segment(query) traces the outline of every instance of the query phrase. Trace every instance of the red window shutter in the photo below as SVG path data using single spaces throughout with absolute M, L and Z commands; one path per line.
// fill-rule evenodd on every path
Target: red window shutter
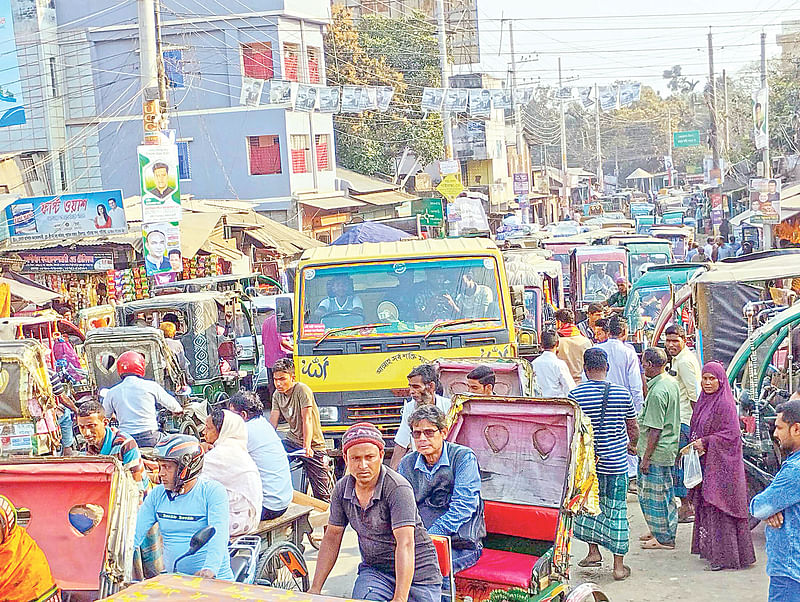
M 258 44 L 260 45 L 243 46 L 243 64 L 245 76 L 257 79 L 272 79 L 274 75 L 271 48 L 270 44 Z
M 317 162 L 317 166 L 319 170 L 327 170 L 329 165 L 328 153 L 328 149 L 327 142 L 318 142 L 316 145 Z
M 308 171 L 306 163 L 306 151 L 301 149 L 302 150 L 292 150 L 291 153 L 292 165 L 292 169 L 293 173 L 307 173 Z
M 284 79 L 291 81 L 298 81 L 298 59 L 296 54 L 292 53 L 287 53 L 285 56 L 285 67 L 286 71 Z
M 319 65 L 318 61 L 316 57 L 309 57 L 309 83 L 316 84 L 320 83 Z
M 280 147 L 277 137 L 273 136 L 250 137 L 250 169 L 252 175 L 264 175 L 277 174 L 281 173 L 280 152 Z

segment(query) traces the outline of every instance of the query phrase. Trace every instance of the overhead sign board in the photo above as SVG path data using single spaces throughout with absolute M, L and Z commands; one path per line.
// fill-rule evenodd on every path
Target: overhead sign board
M 691 131 L 673 132 L 673 147 L 676 148 L 700 146 L 700 132 L 696 130 Z
M 30 241 L 92 237 L 126 233 L 128 228 L 123 207 L 121 190 L 95 192 L 83 194 L 67 194 L 56 196 L 21 198 L 6 207 L 5 214 L 9 235 L 12 239 Z
M 0 127 L 5 127 L 26 124 L 26 116 L 21 93 L 23 83 L 29 80 L 21 78 L 19 68 L 12 11 L 12 0 L 0 0 Z
M 461 180 L 460 174 L 450 174 L 445 176 L 437 187 L 437 191 L 441 193 L 445 198 L 452 202 L 459 194 L 465 190 Z
M 22 252 L 18 254 L 23 262 L 20 273 L 81 273 L 102 272 L 114 269 L 113 257 L 111 253 L 103 252 L 96 253 L 92 252 L 37 252 Z
M 530 190 L 529 175 L 526 173 L 513 173 L 513 191 L 515 195 L 525 195 L 529 194 Z
M 460 165 L 459 161 L 455 160 L 441 160 L 439 163 L 439 169 L 441 175 L 455 174 L 460 173 Z
M 444 222 L 444 213 L 441 199 L 435 198 L 427 198 L 412 201 L 412 214 L 420 216 L 420 225 L 438 227 L 442 226 Z

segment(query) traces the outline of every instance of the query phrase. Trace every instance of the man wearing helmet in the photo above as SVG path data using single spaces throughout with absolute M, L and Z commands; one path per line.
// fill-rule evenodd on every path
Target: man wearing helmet
M 182 413 L 182 408 L 175 398 L 155 382 L 145 379 L 145 359 L 139 352 L 127 351 L 118 357 L 116 363 L 118 373 L 122 381 L 107 391 L 103 404 L 105 415 L 110 418 L 115 413 L 121 431 L 130 435 L 140 447 L 154 447 L 159 439 L 156 411 L 157 404 L 174 413 Z
M 165 566 L 170 572 L 176 559 L 188 551 L 192 535 L 207 526 L 215 527 L 215 535 L 198 552 L 179 561 L 175 570 L 179 573 L 229 580 L 233 579 L 227 545 L 229 534 L 229 507 L 227 494 L 223 485 L 215 481 L 199 476 L 203 466 L 203 452 L 198 440 L 190 435 L 174 434 L 168 436 L 155 446 L 153 452 L 158 464 L 161 484 L 155 487 L 145 499 L 139 510 L 136 527 L 135 546 L 141 546 L 149 530 L 157 523 L 162 536 Z

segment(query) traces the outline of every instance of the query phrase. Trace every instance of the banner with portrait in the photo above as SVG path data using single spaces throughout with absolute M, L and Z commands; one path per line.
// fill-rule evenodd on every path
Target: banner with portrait
M 240 96 L 240 105 L 254 107 L 259 106 L 263 90 L 264 80 L 247 77 L 242 77 L 242 86 Z
M 765 87 L 757 91 L 752 94 L 753 107 L 752 110 L 753 118 L 754 138 L 756 149 L 761 150 L 768 148 L 769 144 L 768 113 L 768 88 Z
M 161 145 L 143 145 L 138 147 L 140 178 L 140 188 L 142 207 L 142 223 L 148 223 L 181 221 L 181 207 L 177 144 L 163 144 Z
M 491 110 L 491 92 L 486 89 L 469 89 L 469 113 L 470 117 L 489 118 Z
M 336 113 L 339 111 L 340 87 L 322 87 L 318 89 L 319 111 L 325 113 Z
M 377 110 L 383 112 L 387 112 L 394 95 L 394 89 L 390 86 L 381 86 L 376 88 L 376 96 Z
M 183 270 L 180 239 L 180 224 L 176 222 L 144 224 L 142 228 L 143 240 L 143 252 L 147 276 L 166 273 L 177 273 Z
M 290 81 L 278 80 L 269 80 L 269 102 L 271 105 L 292 106 L 292 87 Z
M 781 180 L 777 178 L 753 178 L 749 180 L 750 207 L 752 214 L 750 221 L 752 223 L 765 223 L 772 224 L 780 222 L 780 212 Z
M 444 111 L 452 113 L 466 112 L 468 103 L 469 90 L 463 88 L 447 88 L 444 98 Z
M 442 88 L 424 87 L 420 107 L 423 112 L 442 112 L 444 92 Z
M 317 88 L 310 85 L 300 84 L 297 88 L 294 109 L 295 111 L 308 112 L 312 111 L 316 104 L 317 92 Z
M 511 109 L 512 105 L 511 98 L 511 94 L 510 90 L 504 89 L 491 89 L 492 108 L 502 110 Z

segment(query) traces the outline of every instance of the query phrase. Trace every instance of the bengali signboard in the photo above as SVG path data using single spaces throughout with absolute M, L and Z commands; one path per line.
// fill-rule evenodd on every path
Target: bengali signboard
M 22 198 L 15 201 L 5 208 L 5 215 L 10 238 L 20 241 L 27 241 L 78 238 L 126 233 L 128 228 L 123 207 L 121 190 L 95 192 L 83 194 L 67 194 L 56 196 Z
M 162 145 L 144 145 L 138 147 L 142 206 L 142 223 L 158 223 L 180 221 L 181 217 L 181 205 L 179 183 L 178 158 L 177 144 L 166 144 Z
M 699 130 L 693 130 L 691 131 L 683 131 L 673 132 L 673 148 L 679 148 L 692 147 L 700 145 L 700 134 Z
M 527 195 L 530 191 L 529 174 L 525 173 L 513 173 L 513 193 L 516 195 Z
M 0 127 L 5 127 L 26 124 L 26 116 L 21 93 L 23 79 L 20 74 L 15 37 L 11 0 L 0 0 Z
M 22 252 L 18 254 L 23 262 L 20 273 L 80 273 L 103 272 L 114 268 L 113 257 L 112 253 L 105 253 L 46 252 L 35 251 L 37 252 Z
M 444 224 L 444 212 L 441 198 L 425 198 L 423 199 L 413 200 L 411 210 L 413 215 L 420 215 L 420 225 L 426 226 L 439 227 Z

